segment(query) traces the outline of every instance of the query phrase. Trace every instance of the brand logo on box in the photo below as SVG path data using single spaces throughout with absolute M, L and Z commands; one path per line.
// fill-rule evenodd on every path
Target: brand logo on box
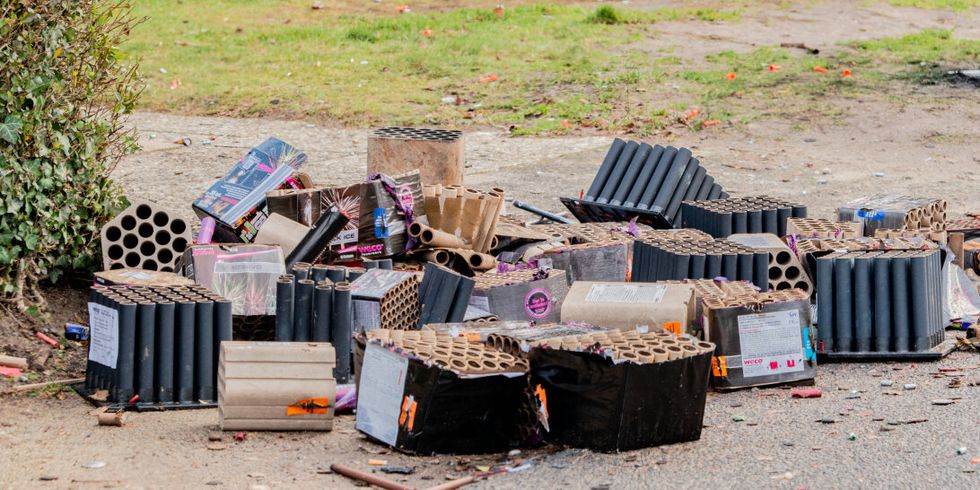
M 762 365 L 764 361 L 760 358 L 756 359 L 747 359 L 743 360 L 743 364 L 746 365 Z
M 537 288 L 530 291 L 525 298 L 525 310 L 528 316 L 538 319 L 546 317 L 550 312 L 552 307 L 551 296 L 550 292 L 542 288 Z

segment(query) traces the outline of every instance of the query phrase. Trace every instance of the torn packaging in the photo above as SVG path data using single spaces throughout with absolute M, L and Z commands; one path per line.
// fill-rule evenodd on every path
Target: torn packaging
M 596 354 L 539 348 L 530 350 L 530 385 L 536 394 L 540 414 L 547 422 L 546 438 L 556 443 L 608 452 L 630 450 L 699 439 L 702 428 L 711 355 L 707 353 L 655 364 L 615 363 L 611 359 Z
M 427 366 L 421 360 L 390 351 L 371 341 L 366 345 L 358 390 L 357 429 L 373 438 L 402 451 L 418 454 L 469 454 L 501 452 L 509 449 L 521 402 L 525 398 L 526 380 L 524 375 L 502 375 L 460 376 L 436 366 Z
M 415 240 L 408 236 L 408 227 L 425 213 L 421 182 L 417 171 L 394 177 L 379 175 L 361 186 L 360 195 L 358 242 L 358 251 L 361 256 L 373 258 L 394 256 L 404 252 L 413 246 Z

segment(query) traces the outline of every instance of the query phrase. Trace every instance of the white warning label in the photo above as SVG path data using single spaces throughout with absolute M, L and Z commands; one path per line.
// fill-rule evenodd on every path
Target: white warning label
M 804 349 L 802 337 L 799 310 L 784 311 L 738 316 L 738 324 L 743 373 L 743 377 L 753 377 L 800 371 L 804 370 Z

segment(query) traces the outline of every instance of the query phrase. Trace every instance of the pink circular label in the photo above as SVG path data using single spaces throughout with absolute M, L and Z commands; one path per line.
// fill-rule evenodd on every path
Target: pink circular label
M 551 296 L 550 292 L 542 288 L 537 288 L 530 291 L 525 298 L 525 311 L 527 315 L 533 318 L 540 319 L 545 317 L 550 313 L 552 306 Z

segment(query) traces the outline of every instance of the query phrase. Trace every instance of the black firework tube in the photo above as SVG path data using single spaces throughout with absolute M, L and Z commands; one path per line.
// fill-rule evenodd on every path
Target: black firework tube
M 691 201 L 695 200 L 706 175 L 706 170 L 703 166 L 697 165 L 694 176 L 681 201 Z
M 654 145 L 648 154 L 639 173 L 636 178 L 633 186 L 622 205 L 625 207 L 636 207 L 641 199 L 645 190 L 648 186 L 651 178 L 657 168 L 657 164 L 663 153 L 664 147 L 658 145 Z
M 349 220 L 347 216 L 335 210 L 323 214 L 318 218 L 313 227 L 297 245 L 287 258 L 286 263 L 287 269 L 297 262 L 313 262 L 329 244 L 330 240 L 340 233 Z
M 714 179 L 711 175 L 706 175 L 699 189 L 695 200 L 707 200 L 709 195 L 711 191 L 714 187 Z
M 720 253 L 715 251 L 706 253 L 705 277 L 711 279 L 722 276 L 722 265 L 723 255 Z
M 436 303 L 441 300 L 440 293 L 442 289 L 442 285 L 450 274 L 434 264 L 429 263 L 425 266 L 422 283 L 420 285 L 420 292 L 421 312 L 418 324 L 419 329 L 426 324 L 435 323 L 440 323 L 432 315 Z
M 792 217 L 805 218 L 807 217 L 807 210 L 806 206 L 798 205 L 794 205 L 792 208 Z
M 693 279 L 698 279 L 707 278 L 706 269 L 706 257 L 703 252 L 699 251 L 691 254 L 690 263 L 689 277 Z
M 438 289 L 434 291 L 430 288 L 428 296 L 433 298 L 433 305 L 429 317 L 429 323 L 445 323 L 450 311 L 454 297 L 459 286 L 461 276 L 451 273 L 444 273 L 441 284 L 438 284 Z
M 754 278 L 754 253 L 750 251 L 738 251 L 738 270 L 735 278 L 730 278 L 728 279 L 747 281 L 755 283 Z M 766 274 L 766 278 L 768 281 L 768 274 Z
M 616 163 L 623 148 L 627 144 L 622 140 L 616 137 L 610 147 L 593 181 L 584 197 L 584 200 L 593 201 L 599 196 L 612 170 Z
M 611 205 L 622 205 L 629 195 L 634 186 L 637 184 L 637 178 L 643 169 L 647 159 L 653 149 L 649 144 L 641 143 L 635 152 L 614 193 L 609 202 Z
M 199 402 L 209 402 L 215 400 L 215 375 L 213 357 L 214 329 L 214 304 L 212 300 L 206 297 L 200 296 L 196 298 L 195 319 L 195 352 L 194 375 L 194 399 Z
M 299 342 L 305 342 L 310 340 L 311 328 L 312 307 L 314 282 L 309 280 L 299 280 L 296 286 L 294 301 L 293 322 L 293 337 L 292 341 Z
M 137 304 L 130 300 L 123 300 L 118 303 L 119 318 L 118 353 L 115 373 L 116 377 L 112 394 L 113 401 L 117 403 L 127 403 L 135 393 L 134 383 L 135 377 L 137 323 Z
M 348 269 L 347 274 L 347 282 L 353 282 L 357 280 L 361 276 L 365 273 L 365 269 L 355 269 L 351 268 L 353 269 Z
M 379 264 L 379 268 L 386 270 L 393 270 L 393 262 L 391 258 L 384 258 L 386 259 L 381 259 L 377 260 L 378 264 Z
M 778 211 L 774 208 L 768 208 L 768 204 L 767 207 L 762 210 L 763 226 L 763 232 L 768 233 L 777 234 L 777 236 L 783 236 L 778 233 L 779 228 L 778 219 Z
M 608 203 L 613 196 L 635 153 L 639 147 L 638 143 L 630 141 L 625 145 L 601 190 L 596 200 L 599 203 Z
M 748 226 L 748 233 L 764 233 L 764 224 L 762 211 L 757 209 L 747 210 Z
M 873 339 L 874 350 L 878 352 L 887 352 L 891 350 L 892 331 L 891 308 L 891 285 L 890 281 L 891 253 L 887 252 L 875 257 L 873 262 L 874 274 L 874 292 Z
M 678 251 L 673 253 L 671 258 L 672 266 L 668 279 L 678 280 L 690 278 L 689 274 L 690 270 L 691 253 L 687 251 L 682 252 Z
M 908 274 L 908 258 L 902 253 L 898 253 L 892 260 L 891 276 L 892 296 L 892 341 L 895 352 L 909 352 L 909 345 L 910 327 Z
M 281 342 L 290 342 L 293 338 L 293 321 L 294 289 L 293 280 L 286 276 L 280 276 L 276 286 L 276 327 L 275 340 Z
M 833 275 L 835 254 L 832 253 L 816 259 L 816 285 L 818 352 L 832 352 L 834 348 L 834 279 Z
M 662 152 L 654 170 L 644 190 L 636 207 L 639 209 L 648 209 L 652 206 L 655 199 L 671 166 L 672 162 L 678 151 L 677 149 L 671 146 L 666 146 Z
M 715 237 L 720 238 L 725 238 L 729 236 L 733 233 L 733 216 L 731 212 L 725 211 L 719 211 L 714 215 L 714 219 L 717 224 L 716 234 Z
M 734 281 L 738 280 L 738 268 L 739 256 L 737 252 L 727 251 L 722 254 L 722 274 L 727 280 Z
M 732 230 L 734 234 L 741 234 L 748 233 L 748 216 L 745 210 L 732 211 Z
M 872 311 L 873 306 L 872 273 L 873 255 L 864 253 L 854 259 L 853 277 L 854 309 L 855 320 L 854 324 L 856 349 L 859 352 L 870 352 L 872 343 Z
M 153 403 L 153 383 L 154 355 L 156 348 L 156 305 L 144 299 L 136 305 L 136 394 L 140 396 L 136 403 Z
M 329 266 L 321 264 L 317 264 L 312 266 L 309 278 L 318 284 L 327 278 L 327 274 Z
M 711 200 L 720 199 L 722 192 L 722 188 L 720 184 L 714 183 L 709 191 L 707 199 Z
M 192 403 L 194 399 L 194 381 L 196 328 L 196 303 L 188 298 L 176 303 L 175 326 L 176 365 L 175 388 L 176 401 L 182 403 Z
M 365 270 L 369 270 L 373 269 L 380 268 L 380 264 L 376 261 L 369 259 L 363 259 L 362 261 L 363 267 Z
M 632 261 L 630 275 L 631 282 L 640 282 L 645 280 L 645 276 L 641 274 L 641 270 L 646 264 L 647 259 L 645 255 L 646 247 L 644 243 L 638 240 L 633 242 L 632 251 Z
M 730 194 L 728 192 L 724 191 L 722 191 L 719 196 L 719 199 L 728 199 L 730 198 Z
M 769 291 L 769 252 L 765 251 L 758 251 L 753 254 L 753 283 L 757 286 L 764 292 Z
M 155 345 L 156 349 L 155 362 L 155 402 L 160 403 L 170 403 L 174 401 L 174 371 L 175 349 L 175 312 L 176 306 L 174 301 L 169 294 L 166 298 L 156 305 L 156 340 Z
M 695 175 L 700 167 L 699 159 L 691 158 L 688 163 L 671 197 L 665 212 L 665 217 L 672 222 L 676 220 L 682 200 L 690 188 Z
M 681 148 L 677 152 L 665 177 L 663 183 L 658 191 L 653 203 L 650 208 L 651 212 L 663 214 L 666 218 L 666 211 L 691 160 L 691 151 L 685 148 Z
M 294 282 L 300 280 L 309 279 L 312 268 L 312 265 L 304 262 L 294 263 L 289 269 L 290 273 L 294 278 Z
M 333 301 L 333 285 L 327 282 L 322 282 L 315 285 L 314 294 L 314 314 L 312 335 L 311 340 L 315 342 L 330 342 L 330 322 L 331 318 Z
M 852 266 L 853 260 L 849 254 L 835 259 L 834 282 L 834 292 L 835 298 L 834 309 L 835 313 L 834 324 L 835 343 L 838 351 L 847 352 L 853 351 L 852 341 L 853 337 L 852 307 L 853 303 L 852 276 Z
M 923 351 L 929 349 L 929 327 L 931 312 L 929 296 L 928 258 L 920 253 L 909 258 L 909 276 L 912 320 L 911 325 L 911 340 L 912 344 L 911 351 Z
M 102 371 L 99 366 L 102 366 L 91 359 L 91 353 L 92 343 L 89 342 L 87 355 L 86 368 L 86 378 L 85 385 L 88 390 L 93 390 L 104 387 L 101 385 Z M 110 308 L 115 309 L 115 304 L 100 292 L 100 288 L 94 286 L 90 288 L 89 302 L 98 305 Z
M 557 223 L 568 224 L 573 224 L 572 220 L 544 210 L 530 204 L 514 199 L 511 204 L 516 208 L 524 210 L 536 215 L 543 217 Z
M 780 205 L 777 209 L 777 236 L 782 237 L 786 235 L 787 221 L 792 215 L 792 207 L 784 205 Z
M 351 348 L 352 332 L 351 303 L 351 293 L 349 284 L 345 283 L 335 285 L 334 296 L 333 315 L 331 321 L 331 335 L 336 354 L 336 363 L 334 371 L 334 377 L 338 384 L 348 383 L 351 375 L 351 358 L 352 352 Z
M 673 256 L 660 244 L 651 244 L 651 250 L 650 273 L 648 281 L 653 282 L 660 280 L 667 279 L 671 271 L 668 267 L 668 262 Z
M 347 269 L 342 266 L 330 266 L 327 271 L 327 278 L 335 284 L 346 281 Z
M 933 312 L 931 340 L 931 346 L 935 346 L 943 342 L 945 338 L 945 320 L 941 301 L 944 296 L 942 293 L 942 274 L 941 257 L 938 251 L 925 252 L 929 255 L 930 275 L 932 282 L 929 291 L 929 296 L 930 302 L 933 306 Z
M 214 301 L 214 331 L 215 337 L 213 345 L 213 354 L 214 373 L 218 372 L 218 366 L 220 355 L 220 348 L 221 342 L 233 340 L 233 321 L 232 314 L 233 306 L 231 301 L 218 295 L 213 295 L 211 299 Z
M 455 294 L 452 301 L 452 305 L 446 319 L 446 323 L 455 323 L 464 321 L 466 311 L 475 285 L 475 281 L 469 278 L 461 277 Z

